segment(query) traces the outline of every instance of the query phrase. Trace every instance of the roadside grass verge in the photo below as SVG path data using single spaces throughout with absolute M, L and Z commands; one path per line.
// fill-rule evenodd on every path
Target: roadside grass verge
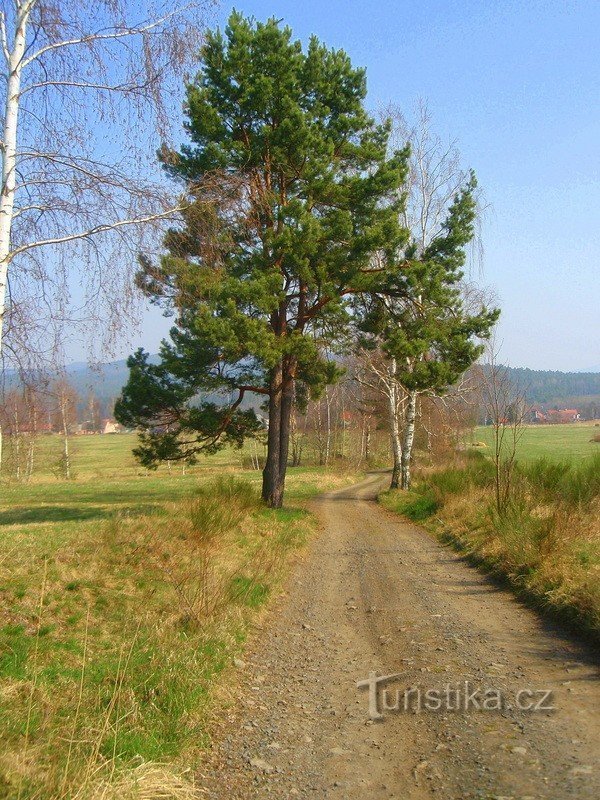
M 251 621 L 277 589 L 292 551 L 302 545 L 315 526 L 311 515 L 294 504 L 349 480 L 314 469 L 290 471 L 288 499 L 291 505 L 279 511 L 266 509 L 258 499 L 259 476 L 250 472 L 243 479 L 225 467 L 218 476 L 163 476 L 8 487 L 2 496 L 0 570 L 0 797 L 18 800 L 197 798 L 193 780 L 203 747 L 208 746 L 207 721 L 214 686 L 243 645 Z
M 465 452 L 452 463 L 421 475 L 410 492 L 392 491 L 383 493 L 379 500 L 385 507 L 425 526 L 445 542 L 449 543 L 479 566 L 505 581 L 523 598 L 600 640 L 600 453 L 579 463 L 542 458 L 532 462 L 519 464 L 516 471 L 511 499 L 504 514 L 498 515 L 494 503 L 494 472 L 492 462 L 479 452 Z

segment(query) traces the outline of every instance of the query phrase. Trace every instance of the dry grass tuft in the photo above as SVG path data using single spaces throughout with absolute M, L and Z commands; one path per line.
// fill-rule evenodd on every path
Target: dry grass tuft
M 73 800 L 198 800 L 202 790 L 195 786 L 188 780 L 176 774 L 166 766 L 149 762 L 145 762 L 119 775 L 115 780 L 101 781 L 94 785 L 87 785 L 76 792 L 73 796 Z

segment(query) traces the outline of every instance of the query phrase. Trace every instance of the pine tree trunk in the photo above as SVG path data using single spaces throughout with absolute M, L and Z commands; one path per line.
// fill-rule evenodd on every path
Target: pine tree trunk
M 271 372 L 269 387 L 269 422 L 267 442 L 267 456 L 265 466 L 263 470 L 262 499 L 270 506 L 276 508 L 281 507 L 282 495 L 279 484 L 280 466 L 279 468 L 282 395 L 281 391 L 282 377 L 282 366 L 280 362 Z
M 404 433 L 404 439 L 402 449 L 402 460 L 401 471 L 402 475 L 401 488 L 406 490 L 410 489 L 411 483 L 411 464 L 412 450 L 414 439 L 416 414 L 417 394 L 414 390 L 409 393 L 406 415 L 406 423 Z
M 295 381 L 294 382 L 295 364 L 295 359 L 286 359 L 284 363 L 281 413 L 280 432 L 280 445 L 279 468 L 282 495 L 284 486 L 289 454 L 291 434 L 291 421 L 294 405 Z
M 295 359 L 284 359 L 271 371 L 269 406 L 269 427 L 267 445 L 267 459 L 263 474 L 262 498 L 271 508 L 280 508 L 283 503 L 284 491 L 290 440 L 291 416 L 293 407 L 294 389 Z

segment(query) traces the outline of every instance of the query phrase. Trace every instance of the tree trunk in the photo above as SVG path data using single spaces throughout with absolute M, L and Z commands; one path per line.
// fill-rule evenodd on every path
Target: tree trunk
M 318 453 L 318 460 L 319 466 L 323 466 L 325 463 L 325 444 L 323 436 L 323 432 L 322 415 L 321 411 L 322 407 L 322 401 L 318 400 L 314 404 L 316 419 L 316 437 Z
M 21 450 L 20 446 L 21 442 L 20 427 L 18 408 L 17 403 L 15 399 L 13 414 L 13 435 L 15 459 L 15 476 L 18 481 L 21 477 Z
M 67 414 L 67 407 L 63 404 L 61 408 L 63 433 L 63 464 L 64 476 L 66 480 L 71 480 L 71 469 L 69 445 L 69 434 Z
M 330 461 L 332 432 L 331 423 L 331 400 L 328 386 L 325 389 L 326 415 L 327 424 L 326 435 L 325 458 L 324 462 L 327 467 Z
M 290 433 L 292 452 L 292 466 L 296 467 L 300 466 L 302 457 L 302 434 L 298 429 L 296 409 L 295 404 L 290 421 Z
M 18 22 L 8 64 L 8 77 L 4 115 L 4 123 L 2 149 L 2 192 L 0 196 L 0 353 L 2 349 L 3 324 L 6 298 L 8 265 L 10 258 L 10 242 L 15 198 L 17 157 L 17 138 L 21 76 L 21 67 L 26 45 L 26 31 L 29 13 L 25 13 Z
M 295 384 L 294 376 L 295 374 L 295 358 L 284 359 L 284 366 L 282 384 L 282 398 L 281 411 L 280 436 L 279 476 L 280 480 L 282 500 L 288 462 L 291 432 L 291 419 L 294 406 Z
M 26 45 L 26 32 L 29 19 L 29 9 L 24 13 L 19 13 L 11 51 L 8 60 L 8 75 L 4 113 L 4 127 L 2 133 L 2 145 L 0 149 L 2 164 L 2 190 L 0 194 L 0 355 L 3 350 L 4 316 L 5 316 L 8 271 L 16 186 L 17 154 L 17 138 L 19 107 L 21 92 L 21 71 Z M 2 432 L 0 427 L 0 464 L 2 455 Z
M 31 479 L 34 469 L 34 465 L 35 449 L 37 433 L 37 409 L 33 405 L 30 410 L 30 428 L 28 445 L 27 468 L 27 480 Z
M 280 449 L 281 427 L 282 391 L 282 362 L 272 369 L 269 384 L 269 422 L 267 442 L 267 456 L 265 466 L 263 470 L 262 498 L 270 507 L 279 508 L 282 502 L 283 494 L 280 484 Z
M 406 490 L 410 489 L 411 483 L 411 464 L 412 450 L 414 439 L 416 414 L 417 392 L 411 391 L 409 394 L 406 415 L 406 421 L 404 433 L 404 438 L 402 450 L 402 464 L 401 469 L 402 475 L 401 488 Z
M 397 391 L 397 387 L 391 381 L 388 393 L 387 393 L 391 443 L 393 459 L 393 468 L 390 489 L 398 489 L 400 485 L 400 481 L 402 462 L 402 448 L 398 416 Z
M 271 508 L 280 508 L 283 503 L 283 499 L 290 441 L 291 418 L 294 398 L 296 362 L 294 358 L 285 358 L 271 371 L 269 405 L 269 427 L 267 445 L 267 458 L 263 474 L 262 498 Z

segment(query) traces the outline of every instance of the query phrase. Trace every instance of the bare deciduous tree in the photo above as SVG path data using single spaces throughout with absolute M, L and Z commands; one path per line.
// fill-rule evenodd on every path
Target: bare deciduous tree
M 180 72 L 198 48 L 200 13 L 212 0 L 193 0 L 189 3 L 116 0 L 3 0 L 0 6 L 0 61 L 3 79 L 0 100 L 2 190 L 0 194 L 0 352 L 12 367 L 38 368 L 43 360 L 55 361 L 64 324 L 80 338 L 92 331 L 97 354 L 112 341 L 129 317 L 133 295 L 131 279 L 140 247 L 147 248 L 157 234 L 156 224 L 173 214 L 178 205 L 164 188 L 157 170 L 151 170 L 157 148 L 168 133 L 170 113 L 181 81 Z
M 53 392 L 56 403 L 56 428 L 62 436 L 62 450 L 57 469 L 59 476 L 67 480 L 71 480 L 73 476 L 72 467 L 72 456 L 70 446 L 70 439 L 77 421 L 77 409 L 78 395 L 65 376 L 54 381 Z
M 0 198 L 0 346 L 5 312 L 15 325 L 27 314 L 26 303 L 36 297 L 59 313 L 69 308 L 67 298 L 59 296 L 73 271 L 68 262 L 74 258 L 97 267 L 85 276 L 84 301 L 109 299 L 111 307 L 121 306 L 113 292 L 121 260 L 111 261 L 126 245 L 124 257 L 137 250 L 130 240 L 132 231 L 141 236 L 145 223 L 173 214 L 174 204 L 148 168 L 161 137 L 167 134 L 176 75 L 199 43 L 193 12 L 199 3 L 182 5 L 106 0 L 95 2 L 68 0 L 18 0 L 1 4 L 0 29 L 4 84 L 2 107 L 2 192 Z
M 524 425 L 527 411 L 526 394 L 511 381 L 507 366 L 498 363 L 498 346 L 493 340 L 488 345 L 487 362 L 481 372 L 483 404 L 487 424 L 491 424 L 493 431 L 493 458 L 495 470 L 495 503 L 497 512 L 500 516 L 505 513 L 511 498 L 515 465 L 518 447 L 525 430 Z
M 359 352 L 356 359 L 356 379 L 361 386 L 380 394 L 385 398 L 386 403 L 393 463 L 392 478 L 390 488 L 395 489 L 400 488 L 402 471 L 402 455 L 403 451 L 401 421 L 404 417 L 408 394 L 397 379 L 397 366 L 395 358 L 386 358 L 379 348 L 371 350 L 364 349 Z

